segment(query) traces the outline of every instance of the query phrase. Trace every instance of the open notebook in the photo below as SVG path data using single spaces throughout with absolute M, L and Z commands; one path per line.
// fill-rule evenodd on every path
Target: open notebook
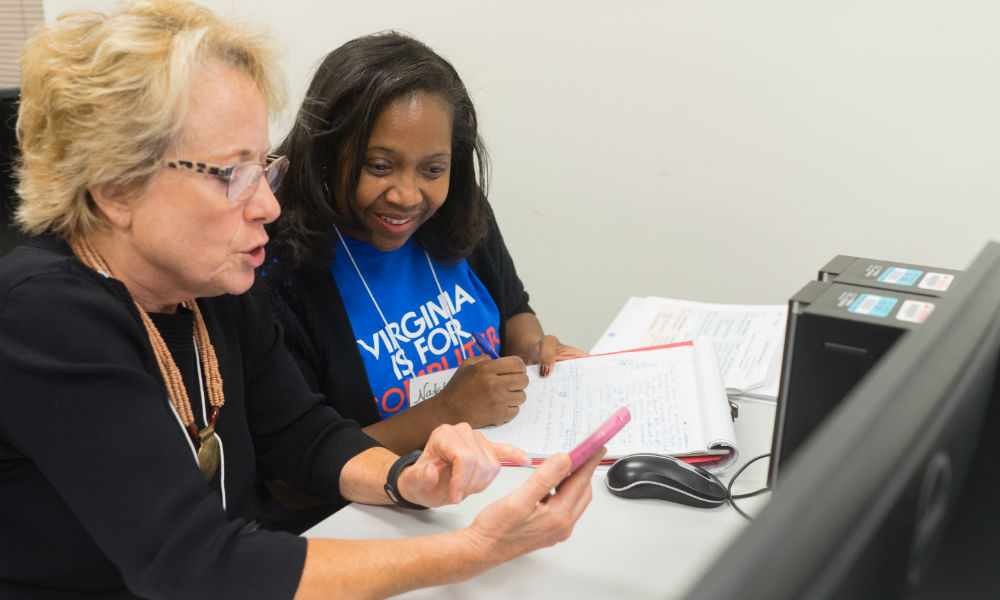
M 713 472 L 724 469 L 737 460 L 737 449 L 730 410 L 715 351 L 710 340 L 700 339 L 670 345 L 585 357 L 557 363 L 551 374 L 544 379 L 539 376 L 537 366 L 528 366 L 529 383 L 526 400 L 516 418 L 507 424 L 479 429 L 491 441 L 509 443 L 524 449 L 533 459 L 572 449 L 619 407 L 626 406 L 633 418 L 607 445 L 607 460 L 641 452 L 649 452 L 679 456 Z M 422 400 L 441 389 L 455 371 L 438 372 L 415 378 L 409 382 L 411 402 Z

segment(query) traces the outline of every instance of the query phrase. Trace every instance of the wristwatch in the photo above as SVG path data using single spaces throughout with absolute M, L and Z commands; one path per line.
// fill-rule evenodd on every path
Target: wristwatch
M 388 471 L 387 481 L 384 487 L 385 492 L 391 501 L 397 505 L 404 508 L 418 510 L 426 510 L 428 507 L 410 502 L 403 498 L 398 489 L 398 479 L 400 474 L 404 468 L 413 464 L 417 461 L 422 452 L 420 449 L 409 452 L 397 459 Z

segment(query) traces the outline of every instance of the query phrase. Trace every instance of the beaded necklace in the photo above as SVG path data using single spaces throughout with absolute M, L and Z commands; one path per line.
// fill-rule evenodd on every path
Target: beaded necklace
M 199 376 L 204 370 L 209 403 L 213 408 L 205 428 L 198 430 L 195 424 L 191 404 L 180 372 L 165 342 L 146 311 L 132 298 L 144 326 L 151 344 L 172 405 L 192 441 L 197 447 L 197 457 L 200 469 L 207 480 L 211 480 L 220 465 L 220 442 L 214 429 L 219 417 L 220 410 L 225 401 L 221 376 L 216 355 L 210 340 L 202 314 L 194 298 L 183 303 L 194 314 L 194 337 L 199 360 Z M 79 239 L 69 243 L 73 252 L 84 264 L 108 277 L 114 277 L 106 262 L 87 240 Z

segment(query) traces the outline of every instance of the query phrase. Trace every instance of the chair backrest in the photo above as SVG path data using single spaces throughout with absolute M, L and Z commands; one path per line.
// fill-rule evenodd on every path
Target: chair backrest
M 13 163 L 18 151 L 15 133 L 15 129 L 17 114 L 17 105 L 20 94 L 19 88 L 0 88 L 0 256 L 4 255 L 11 249 L 23 240 L 24 236 L 12 227 L 12 210 L 15 198 L 13 171 Z

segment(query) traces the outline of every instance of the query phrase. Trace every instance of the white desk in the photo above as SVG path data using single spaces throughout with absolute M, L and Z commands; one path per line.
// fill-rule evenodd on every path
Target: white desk
M 512 560 L 468 581 L 458 584 L 412 591 L 402 598 L 493 598 L 516 599 L 543 598 L 585 599 L 628 598 L 680 598 L 748 522 L 729 506 L 712 509 L 699 509 L 656 500 L 626 500 L 611 495 L 604 486 L 605 467 L 600 467 L 593 477 L 593 499 L 567 541 Z M 506 466 L 488 489 L 458 505 L 417 512 L 395 508 L 353 505 L 341 510 L 304 534 L 309 537 L 327 537 L 347 539 L 396 538 L 439 533 L 467 526 L 481 509 L 518 486 L 531 472 L 526 468 Z M 775 404 L 741 399 L 739 418 L 735 424 L 741 464 L 752 457 L 769 452 Z M 763 459 L 741 474 L 733 493 L 754 491 L 766 483 L 767 461 Z M 766 503 L 767 494 L 738 502 L 751 516 Z M 719 474 L 727 485 L 738 466 Z

